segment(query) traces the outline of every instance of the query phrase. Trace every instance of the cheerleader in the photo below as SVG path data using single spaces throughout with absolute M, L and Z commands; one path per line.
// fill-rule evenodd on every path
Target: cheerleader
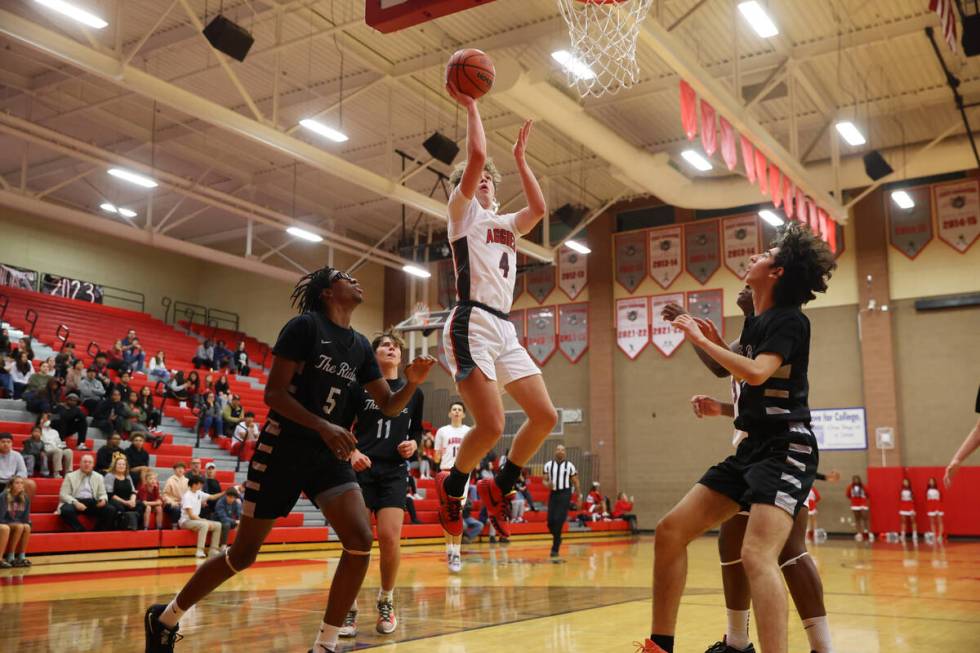
M 817 517 L 817 505 L 821 500 L 821 496 L 815 486 L 811 487 L 806 501 L 808 510 L 808 529 L 805 537 L 816 543 Z
M 911 530 L 913 542 L 917 543 L 918 539 L 915 516 L 916 515 L 913 494 L 910 480 L 906 477 L 903 481 L 900 496 L 899 514 L 901 525 L 901 541 L 904 542 L 907 528 Z
M 930 521 L 930 528 L 936 542 L 942 542 L 944 535 L 944 511 L 941 493 L 937 485 L 937 481 L 934 477 L 930 477 L 928 481 L 926 500 L 927 500 L 927 511 Z
M 869 530 L 869 494 L 859 475 L 854 475 L 851 482 L 846 491 L 846 495 L 850 502 L 850 508 L 854 518 L 856 534 L 856 539 L 860 541 L 864 539 L 870 542 L 874 541 L 874 537 Z

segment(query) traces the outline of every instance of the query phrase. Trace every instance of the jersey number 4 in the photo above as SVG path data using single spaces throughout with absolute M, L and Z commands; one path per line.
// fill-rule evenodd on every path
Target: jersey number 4
M 501 270 L 504 278 L 508 278 L 510 269 L 510 262 L 508 253 L 504 252 L 502 256 L 498 265 L 499 269 Z

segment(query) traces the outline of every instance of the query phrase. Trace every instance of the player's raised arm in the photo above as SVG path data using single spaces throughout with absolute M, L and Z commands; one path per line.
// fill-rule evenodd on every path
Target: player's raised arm
M 526 146 L 533 124 L 533 120 L 527 120 L 522 127 L 514 146 L 513 151 L 527 205 L 516 214 L 515 221 L 516 230 L 522 235 L 528 234 L 547 213 L 547 207 L 544 195 L 536 178 L 526 161 Z
M 405 370 L 406 384 L 396 392 L 392 392 L 385 378 L 378 378 L 364 386 L 365 389 L 386 417 L 395 417 L 402 411 L 411 399 L 419 384 L 425 381 L 436 360 L 430 356 L 419 356 Z
M 487 159 L 487 148 L 485 132 L 477 105 L 477 101 L 473 98 L 458 91 L 450 82 L 446 84 L 447 93 L 464 107 L 467 113 L 467 155 L 466 164 L 458 186 L 454 189 L 449 201 L 449 219 L 456 221 L 463 217 L 466 205 L 472 200 L 477 190 Z

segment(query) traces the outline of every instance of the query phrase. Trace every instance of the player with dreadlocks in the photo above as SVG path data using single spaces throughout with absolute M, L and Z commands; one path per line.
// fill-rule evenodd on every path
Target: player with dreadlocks
M 222 555 L 205 562 L 170 603 L 149 606 L 145 616 L 145 653 L 172 653 L 181 616 L 227 580 L 251 566 L 277 518 L 288 515 L 302 492 L 319 507 L 341 540 L 344 549 L 331 585 L 325 615 L 310 653 L 335 653 L 341 625 L 361 586 L 368 567 L 373 538 L 365 503 L 349 460 L 357 440 L 342 423 L 351 383 L 355 381 L 369 394 L 385 416 L 394 417 L 404 409 L 434 364 L 433 357 L 418 357 L 405 370 L 405 384 L 394 393 L 383 377 L 368 339 L 350 327 L 352 313 L 363 300 L 363 290 L 352 276 L 328 266 L 302 277 L 291 296 L 300 313 L 284 326 L 273 350 L 274 358 L 264 396 L 270 410 L 248 470 L 242 516 L 234 544 Z

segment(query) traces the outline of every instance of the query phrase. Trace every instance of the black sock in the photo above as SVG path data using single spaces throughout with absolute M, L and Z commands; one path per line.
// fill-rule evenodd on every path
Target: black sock
M 454 466 L 445 481 L 444 486 L 448 496 L 456 498 L 463 497 L 469 477 L 468 473 L 461 472 L 458 468 Z
M 496 476 L 495 481 L 498 486 L 504 495 L 510 493 L 513 489 L 521 473 L 522 467 L 513 463 L 511 460 L 507 460 Z
M 665 651 L 665 653 L 673 653 L 674 645 L 674 636 L 651 634 L 651 641 Z

